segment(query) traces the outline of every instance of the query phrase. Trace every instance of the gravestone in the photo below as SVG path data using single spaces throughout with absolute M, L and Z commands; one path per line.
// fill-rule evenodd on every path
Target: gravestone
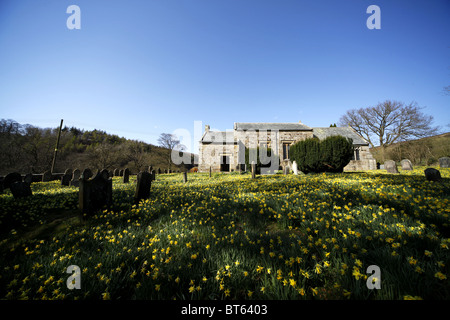
M 31 184 L 33 181 L 33 177 L 32 173 L 27 173 L 29 174 L 26 174 L 23 180 L 23 181 L 29 185 L 31 185 Z
M 79 180 L 81 173 L 79 169 L 76 169 L 73 171 L 72 178 L 69 184 L 70 186 L 79 187 Z
M 156 179 L 156 172 L 157 171 L 153 170 L 151 172 L 152 177 L 152 181 L 155 181 Z
M 293 161 L 293 171 L 294 175 L 298 175 L 298 167 L 296 161 Z
M 140 173 L 137 175 L 136 183 L 137 182 L 134 199 L 136 204 L 138 204 L 140 200 L 144 199 L 148 199 L 150 195 L 151 184 L 152 180 L 152 176 L 149 172 L 145 171 L 142 172 L 138 172 Z
M 153 167 L 150 165 L 148 168 L 148 172 L 150 172 L 150 174 L 153 170 Z
M 251 166 L 252 179 L 255 179 L 256 177 L 256 165 L 254 161 L 252 161 Z
M 32 194 L 32 192 L 30 186 L 31 185 L 26 182 L 22 181 L 15 181 L 9 187 L 15 199 L 24 197 L 31 196 Z
M 439 164 L 441 168 L 449 168 L 450 166 L 450 158 L 448 157 L 443 157 L 439 158 Z
M 119 176 L 123 177 L 124 171 L 123 169 L 120 169 L 119 174 Z
M 85 169 L 79 181 L 79 208 L 83 214 L 90 216 L 99 210 L 106 206 L 109 209 L 112 204 L 112 180 L 109 176 L 107 170 L 102 170 L 101 172 L 97 172 L 96 176 L 92 178 L 85 178 L 84 174 L 87 169 Z
M 186 183 L 187 181 L 187 172 L 184 172 L 183 175 L 183 182 Z
M 120 171 L 117 167 L 115 170 L 114 168 L 114 176 L 119 176 Z
M 51 180 L 52 176 L 51 172 L 47 170 L 47 171 L 44 172 L 42 176 L 42 182 L 47 182 Z
M 285 166 L 284 169 L 284 174 L 287 175 L 289 174 L 290 170 L 289 166 Z
M 209 170 L 209 178 L 211 178 L 212 174 L 212 169 L 210 165 Z
M 125 170 L 124 168 L 123 177 L 123 183 L 129 183 L 129 170 L 127 167 Z
M 64 186 L 69 186 L 72 178 L 73 173 L 71 169 L 66 169 L 66 170 L 61 178 L 61 185 Z
M 5 189 L 10 188 L 13 183 L 18 182 L 22 182 L 22 177 L 20 173 L 16 172 L 12 172 L 5 176 L 5 177 L 3 181 L 3 186 Z
M 395 161 L 391 160 L 386 160 L 384 164 L 386 169 L 388 173 L 399 173 L 399 172 L 396 165 Z
M 162 169 L 158 168 L 158 174 L 161 174 L 161 170 Z
M 88 179 L 92 177 L 93 175 L 92 171 L 88 168 L 87 168 L 83 170 L 82 175 L 84 179 Z
M 425 176 L 428 181 L 434 181 L 439 182 L 442 180 L 441 175 L 439 170 L 432 168 L 428 168 L 424 170 Z
M 402 170 L 413 170 L 413 167 L 411 161 L 408 159 L 403 159 L 401 162 Z

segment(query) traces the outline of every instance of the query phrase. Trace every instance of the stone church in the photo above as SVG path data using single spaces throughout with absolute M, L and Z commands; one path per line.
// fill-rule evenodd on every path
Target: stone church
M 369 150 L 369 143 L 350 127 L 310 127 L 300 122 L 296 123 L 234 123 L 234 130 L 220 131 L 211 131 L 209 125 L 205 125 L 205 130 L 200 141 L 199 150 L 199 161 L 198 172 L 208 172 L 210 169 L 214 172 L 230 172 L 245 168 L 245 148 L 254 149 L 257 147 L 263 147 L 270 148 L 272 152 L 278 155 L 280 161 L 276 165 L 276 169 L 292 168 L 292 164 L 289 156 L 289 150 L 291 145 L 298 141 L 316 137 L 322 140 L 329 136 L 338 135 L 353 139 L 354 153 L 353 159 L 350 162 L 344 169 L 344 171 L 359 171 L 376 169 L 376 162 Z

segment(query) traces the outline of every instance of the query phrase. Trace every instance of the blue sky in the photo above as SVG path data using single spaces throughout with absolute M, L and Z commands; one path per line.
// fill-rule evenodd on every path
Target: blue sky
M 234 122 L 302 122 L 310 126 L 327 126 L 338 121 L 348 109 L 371 106 L 387 99 L 418 103 L 445 131 L 450 131 L 450 95 L 444 95 L 443 87 L 450 86 L 450 0 L 415 1 L 411 0 L 354 0 L 338 1 L 304 0 L 122 0 L 118 1 L 84 0 L 0 0 L 0 117 L 43 127 L 57 127 L 62 118 L 65 125 L 89 130 L 95 129 L 155 144 L 160 133 L 172 133 L 180 129 L 189 130 L 191 151 L 197 152 L 194 136 L 194 121 L 201 121 L 202 131 L 205 123 L 218 130 L 232 129 Z M 66 7 L 75 4 L 81 8 L 81 30 L 68 30 Z M 375 4 L 381 8 L 381 29 L 368 30 L 366 7 Z

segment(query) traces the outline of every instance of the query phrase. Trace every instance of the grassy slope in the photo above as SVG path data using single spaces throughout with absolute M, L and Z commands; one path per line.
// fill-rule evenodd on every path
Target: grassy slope
M 34 197 L 15 201 L 9 193 L 0 196 L 1 215 L 0 236 L 1 271 L 0 298 L 59 299 L 107 298 L 170 299 L 399 299 L 406 297 L 420 297 L 426 299 L 449 299 L 449 236 L 450 169 L 441 169 L 444 180 L 443 184 L 424 181 L 422 167 L 413 172 L 391 175 L 378 172 L 296 176 L 274 175 L 251 180 L 249 175 L 215 174 L 211 180 L 207 174 L 189 174 L 189 183 L 183 184 L 181 174 L 161 175 L 153 185 L 151 198 L 137 206 L 132 205 L 134 183 L 124 184 L 114 177 L 114 208 L 84 222 L 76 216 L 77 189 L 70 187 L 63 188 L 56 182 L 32 184 Z M 82 289 L 70 291 L 66 286 L 66 268 L 74 263 L 82 268 Z M 368 290 L 366 284 L 368 265 L 379 265 L 382 276 L 382 290 Z
M 425 138 L 403 142 L 396 143 L 386 148 L 385 153 L 386 155 L 385 159 L 392 159 L 395 157 L 395 153 L 394 149 L 399 147 L 403 147 L 407 149 L 420 151 L 420 145 L 428 147 L 431 151 L 430 160 L 433 165 L 438 165 L 437 161 L 440 157 L 449 156 L 450 148 L 450 132 L 442 134 Z M 371 153 L 375 158 L 377 162 L 383 163 L 381 155 L 380 147 L 370 148 Z M 405 153 L 402 158 L 402 159 L 408 156 Z M 420 163 L 421 165 L 425 165 L 425 163 Z

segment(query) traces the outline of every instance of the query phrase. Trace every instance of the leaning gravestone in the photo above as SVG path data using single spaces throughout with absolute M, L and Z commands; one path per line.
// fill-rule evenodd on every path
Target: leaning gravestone
M 448 157 L 443 157 L 439 158 L 439 164 L 441 168 L 449 168 L 450 166 L 450 158 Z
M 428 181 L 436 181 L 438 182 L 442 180 L 441 175 L 439 170 L 432 168 L 428 168 L 424 170 L 425 176 Z
M 402 170 L 413 170 L 413 167 L 411 161 L 408 159 L 403 159 L 401 162 Z
M 102 170 L 101 172 L 97 172 L 96 176 L 92 178 L 86 178 L 84 175 L 85 170 L 80 178 L 79 195 L 79 207 L 82 213 L 90 216 L 98 210 L 102 209 L 105 206 L 109 208 L 112 204 L 112 179 L 110 178 L 107 170 Z
M 148 199 L 150 195 L 151 184 L 152 180 L 152 174 L 146 171 L 142 171 L 144 172 L 140 172 L 137 176 L 136 183 L 137 183 L 136 188 L 134 199 L 136 204 L 139 203 L 140 200 L 144 199 Z
M 64 186 L 69 186 L 70 184 L 71 178 L 72 180 L 73 173 L 71 169 L 67 169 L 64 173 L 62 177 L 61 178 L 61 185 Z
M 129 183 L 129 170 L 127 167 L 125 170 L 124 168 L 123 177 L 123 183 Z
M 42 182 L 47 182 L 51 180 L 52 176 L 51 172 L 47 170 L 47 171 L 44 172 L 42 176 Z
M 384 164 L 385 168 L 386 169 L 388 173 L 399 173 L 399 172 L 396 165 L 395 161 L 391 160 L 386 160 Z
M 72 178 L 69 184 L 70 186 L 79 187 L 79 180 L 81 173 L 79 169 L 76 169 L 73 171 Z

